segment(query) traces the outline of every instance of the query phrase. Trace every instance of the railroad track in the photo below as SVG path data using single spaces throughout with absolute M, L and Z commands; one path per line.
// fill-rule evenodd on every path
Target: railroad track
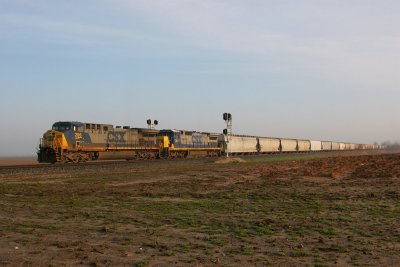
M 57 163 L 53 164 L 42 163 L 32 164 L 8 165 L 0 166 L 0 170 L 13 169 L 28 169 L 47 168 L 57 168 L 68 167 L 66 168 L 75 167 L 93 166 L 98 165 L 124 165 L 131 164 L 135 162 L 144 162 L 142 161 L 126 161 L 120 160 L 122 161 L 100 161 L 81 163 L 73 163 L 61 164 Z
M 63 164 L 59 163 L 52 164 L 46 163 L 26 164 L 8 165 L 0 165 L 0 170 L 25 169 L 30 169 L 51 168 L 64 168 L 79 167 L 96 166 L 119 165 L 123 166 L 137 164 L 135 165 L 141 164 L 139 165 L 146 164 L 155 164 L 166 163 L 171 160 L 175 162 L 179 162 L 191 160 L 205 160 L 211 158 L 183 158 L 179 159 L 172 159 L 168 160 L 162 159 L 137 160 L 109 160 L 93 161 L 77 163 L 67 163 Z
M 53 164 L 41 163 L 31 164 L 9 165 L 0 166 L 0 170 L 25 169 L 55 168 L 67 168 L 78 167 L 95 166 L 118 165 L 125 165 L 143 163 L 150 163 L 154 164 L 168 161 L 166 160 L 132 160 L 128 161 L 124 160 L 117 160 L 107 161 L 92 161 L 84 163 L 71 163 L 63 164 L 57 163 Z M 331 157 L 348 155 L 371 154 L 375 154 L 394 153 L 394 151 L 344 151 L 340 152 L 336 151 L 334 152 L 330 152 L 303 153 L 289 153 L 295 155 L 299 155 L 322 154 L 326 156 L 333 156 Z M 173 161 L 204 160 L 209 159 L 210 158 L 186 158 L 182 159 L 173 159 Z M 259 157 L 268 156 L 264 154 L 265 155 L 244 155 L 238 156 L 243 158 L 250 157 Z M 276 153 L 278 154 L 269 154 L 268 157 L 277 157 L 288 154 Z M 397 151 L 398 154 L 400 151 Z

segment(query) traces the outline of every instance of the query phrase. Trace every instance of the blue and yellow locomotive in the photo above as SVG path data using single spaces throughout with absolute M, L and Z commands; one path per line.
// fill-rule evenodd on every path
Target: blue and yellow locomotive
M 73 122 L 57 122 L 53 124 L 52 129 L 46 132 L 41 140 L 38 152 L 38 161 L 52 163 L 59 162 L 64 163 L 71 162 L 75 163 L 101 159 L 149 159 L 158 157 L 159 151 L 159 144 L 157 144 L 157 135 L 159 131 L 153 129 L 131 128 L 127 126 L 121 127 L 108 124 L 100 124 Z
M 159 144 L 161 145 L 160 152 L 160 157 L 165 158 L 181 158 L 201 156 L 220 156 L 222 152 L 221 146 L 218 141 L 219 134 L 215 134 L 203 132 L 188 131 L 178 130 L 161 130 L 159 133 Z
M 124 159 L 129 160 L 165 158 L 181 158 L 198 155 L 215 156 L 220 154 L 221 150 L 218 146 L 218 134 L 203 133 L 188 131 L 145 129 L 147 128 L 132 128 L 128 126 L 115 126 L 108 124 L 99 124 L 75 122 L 68 122 L 57 122 L 53 124 L 52 129 L 46 132 L 40 142 L 38 153 L 38 161 L 42 163 L 54 163 L 58 162 L 63 163 L 71 162 L 75 163 L 96 160 Z

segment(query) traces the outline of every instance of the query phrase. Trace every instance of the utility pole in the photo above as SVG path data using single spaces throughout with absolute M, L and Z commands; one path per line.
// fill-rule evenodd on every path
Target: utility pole
M 226 153 L 227 159 L 229 156 L 229 144 L 231 140 L 232 130 L 232 115 L 229 113 L 223 113 L 223 119 L 226 123 L 226 129 L 223 130 L 224 135 L 226 138 Z

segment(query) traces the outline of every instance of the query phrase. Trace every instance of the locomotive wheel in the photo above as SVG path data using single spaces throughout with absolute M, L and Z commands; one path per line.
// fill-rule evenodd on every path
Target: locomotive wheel
M 80 162 L 87 162 L 90 158 L 89 154 L 85 153 L 86 154 L 82 154 L 78 155 L 80 156 Z
M 67 160 L 65 156 L 62 156 L 60 160 L 60 164 L 64 164 L 67 163 Z
M 79 163 L 80 161 L 80 157 L 78 155 L 74 155 L 72 158 L 72 162 L 75 163 Z
M 71 154 L 68 156 L 69 161 L 73 163 L 79 163 L 81 159 L 80 155 L 75 153 Z

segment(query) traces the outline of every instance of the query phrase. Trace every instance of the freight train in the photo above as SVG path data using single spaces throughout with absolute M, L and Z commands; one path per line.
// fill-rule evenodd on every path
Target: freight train
M 71 121 L 55 122 L 50 130 L 46 131 L 41 139 L 37 154 L 39 163 L 74 163 L 98 160 L 122 159 L 129 160 L 141 160 L 161 158 L 165 159 L 195 157 L 216 157 L 228 153 L 236 155 L 276 153 L 332 151 L 370 149 L 376 149 L 376 146 L 327 141 L 316 141 L 297 139 L 277 138 L 237 135 L 228 135 L 203 132 L 167 129 L 161 130 L 142 128 L 132 128 L 128 126 L 115 126 L 107 124 L 84 123 Z

